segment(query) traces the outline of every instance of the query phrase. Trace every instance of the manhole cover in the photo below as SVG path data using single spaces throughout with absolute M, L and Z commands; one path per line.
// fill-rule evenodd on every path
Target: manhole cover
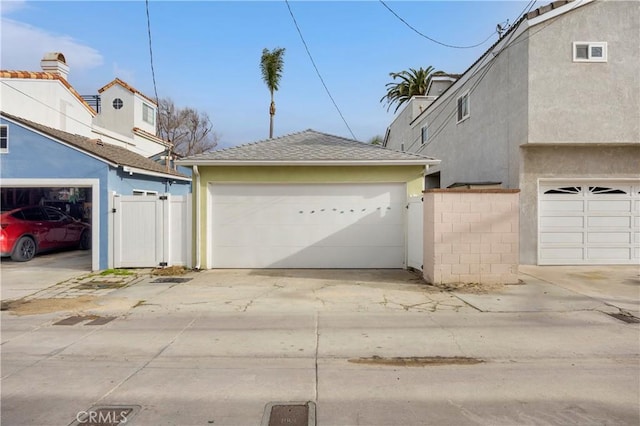
M 100 317 L 91 321 L 84 325 L 92 326 L 103 325 L 108 323 L 115 319 L 117 317 Z
M 153 283 L 184 283 L 189 281 L 193 279 L 192 278 L 188 278 L 170 277 L 165 277 L 161 278 L 157 278 L 156 280 L 150 282 Z
M 90 316 L 72 316 L 59 321 L 54 323 L 53 325 L 74 325 L 85 321 L 98 319 L 100 317 L 94 316 L 96 315 L 92 315 Z
M 273 402 L 266 405 L 261 426 L 280 426 L 284 425 L 291 426 L 315 426 L 315 403 L 309 401 L 307 402 Z
M 623 313 L 608 313 L 608 315 L 626 323 L 640 323 L 640 319 L 637 318 L 631 315 Z
M 92 407 L 85 411 L 81 411 L 77 413 L 76 418 L 69 426 L 116 426 L 128 424 L 131 424 L 131 419 L 136 415 L 140 408 L 140 406 L 117 406 L 98 406 Z

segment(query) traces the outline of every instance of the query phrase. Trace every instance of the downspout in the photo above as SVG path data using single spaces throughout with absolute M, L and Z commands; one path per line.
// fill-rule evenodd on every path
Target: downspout
M 200 176 L 198 166 L 194 164 L 193 171 L 196 176 L 196 189 L 194 194 L 195 198 L 196 210 L 195 216 L 196 226 L 196 245 L 195 252 L 196 260 L 195 269 L 199 270 L 201 266 L 200 252 L 201 236 L 200 211 L 200 206 L 201 202 L 200 198 Z

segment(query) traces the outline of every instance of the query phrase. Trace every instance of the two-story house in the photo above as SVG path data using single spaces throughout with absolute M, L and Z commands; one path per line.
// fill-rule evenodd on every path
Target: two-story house
M 20 117 L 57 129 L 91 138 L 98 138 L 108 143 L 124 147 L 146 157 L 150 157 L 167 151 L 170 144 L 157 136 L 157 102 L 118 78 L 98 90 L 98 95 L 80 95 L 68 81 L 69 67 L 63 54 L 58 52 L 46 53 L 41 61 L 41 71 L 20 71 L 0 70 L 0 109 L 5 112 Z
M 383 146 L 442 159 L 440 165 L 430 168 L 425 187 L 494 186 L 520 189 L 520 263 L 527 264 L 635 264 L 640 263 L 640 3 L 632 1 L 578 0 L 555 2 L 527 13 L 454 82 L 433 81 L 425 96 L 413 98 L 389 126 Z M 443 83 L 449 86 L 439 94 Z

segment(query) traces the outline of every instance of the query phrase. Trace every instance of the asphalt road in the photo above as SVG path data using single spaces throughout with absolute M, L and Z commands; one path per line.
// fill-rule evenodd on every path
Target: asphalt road
M 317 425 L 636 425 L 640 423 L 640 325 L 623 322 L 607 314 L 616 310 L 593 299 L 586 308 L 584 298 L 562 289 L 555 291 L 537 282 L 525 283 L 533 294 L 549 295 L 540 311 L 528 304 L 526 313 L 516 310 L 522 303 L 494 307 L 499 295 L 521 292 L 523 287 L 485 296 L 490 302 L 484 312 L 468 305 L 454 294 L 438 292 L 414 281 L 410 275 L 379 275 L 369 272 L 326 275 L 223 271 L 209 271 L 189 275 L 193 280 L 183 283 L 153 283 L 150 276 L 97 298 L 83 314 L 95 314 L 73 325 L 54 325 L 74 313 L 61 311 L 20 316 L 10 311 L 2 311 L 2 423 L 14 425 L 69 425 L 80 415 L 100 406 L 131 406 L 135 410 L 126 425 L 260 425 L 269 402 L 315 402 Z M 431 312 L 409 303 L 426 299 L 441 301 Z M 98 317 L 115 317 L 104 325 L 90 325 Z M 477 304 L 484 295 L 474 295 Z

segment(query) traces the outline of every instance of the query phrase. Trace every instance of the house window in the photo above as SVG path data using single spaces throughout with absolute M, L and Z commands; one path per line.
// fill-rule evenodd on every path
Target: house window
M 156 124 L 155 123 L 155 119 L 154 110 L 149 104 L 143 103 L 143 121 L 144 121 L 152 125 Z
M 573 42 L 573 62 L 607 62 L 607 42 Z
M 4 125 L 0 126 L 0 153 L 8 153 L 8 126 Z
M 457 121 L 458 123 L 466 119 L 470 116 L 470 111 L 469 92 L 467 92 L 461 96 L 457 100 Z
M 421 144 L 425 144 L 427 142 L 428 138 L 428 125 L 425 124 L 421 129 Z
M 158 192 L 156 191 L 138 190 L 134 189 L 131 193 L 135 196 L 151 196 L 158 195 Z
M 123 101 L 119 98 L 117 98 L 113 100 L 112 104 L 114 109 L 118 110 L 122 108 L 123 106 Z

